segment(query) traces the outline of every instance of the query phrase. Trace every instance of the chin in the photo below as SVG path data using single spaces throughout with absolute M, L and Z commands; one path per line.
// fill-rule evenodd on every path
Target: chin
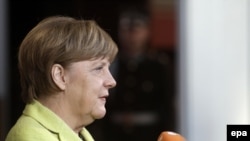
M 95 119 L 102 119 L 105 115 L 104 113 L 103 115 L 99 115 L 95 116 Z
M 103 118 L 106 114 L 106 109 L 104 110 L 102 110 L 98 112 L 95 114 L 94 115 L 95 119 L 99 119 Z

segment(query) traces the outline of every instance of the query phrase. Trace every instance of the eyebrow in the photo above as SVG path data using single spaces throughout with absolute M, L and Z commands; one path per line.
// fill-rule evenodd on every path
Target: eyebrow
M 100 64 L 105 66 L 106 65 L 110 66 L 110 62 L 107 60 L 106 62 L 105 59 L 96 59 L 98 60 L 93 60 L 93 65 L 100 65 Z

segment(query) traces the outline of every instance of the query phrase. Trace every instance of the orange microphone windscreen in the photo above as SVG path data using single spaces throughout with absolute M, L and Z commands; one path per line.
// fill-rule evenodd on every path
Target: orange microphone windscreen
M 169 131 L 163 131 L 158 138 L 158 140 L 156 141 L 185 141 L 185 138 L 181 135 L 177 133 Z

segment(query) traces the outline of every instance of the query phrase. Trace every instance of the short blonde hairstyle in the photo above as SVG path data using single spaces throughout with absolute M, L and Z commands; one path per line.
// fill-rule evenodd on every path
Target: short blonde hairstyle
M 27 35 L 24 39 L 20 46 L 18 55 L 19 67 L 22 91 L 22 97 L 25 103 L 29 103 L 36 99 L 41 95 L 47 95 L 60 90 L 54 83 L 50 74 L 51 69 L 54 64 L 60 64 L 64 67 L 67 68 L 71 63 L 79 61 L 86 60 L 103 57 L 108 57 L 111 63 L 116 56 L 118 49 L 116 43 L 112 39 L 102 28 L 98 26 L 96 22 L 92 20 L 82 20 L 64 16 L 53 16 L 45 19 L 38 23 Z

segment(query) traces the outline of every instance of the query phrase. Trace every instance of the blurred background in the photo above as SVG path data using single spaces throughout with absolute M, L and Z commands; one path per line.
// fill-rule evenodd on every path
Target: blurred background
M 108 32 L 118 45 L 122 52 L 124 52 L 122 39 L 131 44 L 144 41 L 146 46 L 140 54 L 145 54 L 153 63 L 140 65 L 129 63 L 125 65 L 117 61 L 112 69 L 117 81 L 123 77 L 129 78 L 123 86 L 131 91 L 125 93 L 119 93 L 124 89 L 119 87 L 111 93 L 118 93 L 124 97 L 110 97 L 110 102 L 107 106 L 107 115 L 103 120 L 99 120 L 88 127 L 97 141 L 123 140 L 138 140 L 146 138 L 150 141 L 164 130 L 169 130 L 179 132 L 191 141 L 219 141 L 226 140 L 226 124 L 250 124 L 250 33 L 250 3 L 246 0 L 213 0 L 209 1 L 203 0 L 122 0 L 118 1 L 112 0 L 38 0 L 0 0 L 0 128 L 0 140 L 4 140 L 6 134 L 21 114 L 24 106 L 20 96 L 19 75 L 17 64 L 17 54 L 20 43 L 29 30 L 45 17 L 53 15 L 64 15 L 87 19 L 94 19 L 102 28 Z M 135 19 L 142 16 L 133 16 L 129 21 L 121 19 L 121 14 L 125 7 L 132 7 L 141 10 L 148 23 L 144 24 L 145 18 Z M 127 72 L 119 72 L 120 66 L 126 66 Z M 149 94 L 144 100 L 138 100 L 143 94 Z M 127 33 L 132 39 L 127 38 L 121 33 Z M 124 104 L 118 106 L 113 100 Z M 130 96 L 134 93 L 140 96 Z M 128 117 L 124 122 L 122 117 Z M 150 136 L 147 132 L 152 133 L 152 139 Z M 144 71 L 148 78 L 143 76 Z M 116 114 L 119 110 L 124 112 Z M 113 109 L 114 105 L 119 109 Z M 113 131 L 120 131 L 119 134 Z M 136 24 L 136 28 L 131 26 Z M 119 56 L 124 56 L 120 52 Z

